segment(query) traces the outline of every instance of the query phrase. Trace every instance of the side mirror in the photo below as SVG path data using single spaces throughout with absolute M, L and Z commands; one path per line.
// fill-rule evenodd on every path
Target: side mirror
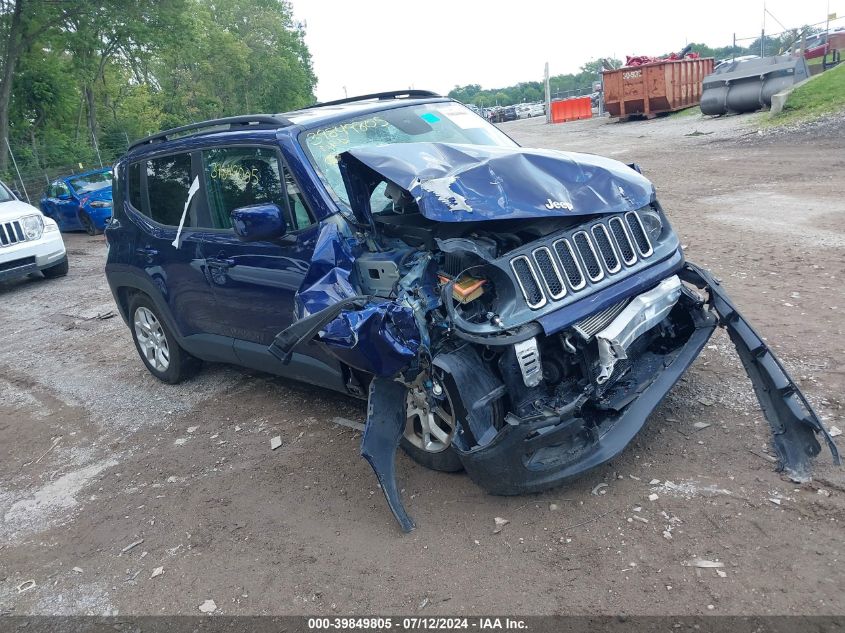
M 279 207 L 275 204 L 259 204 L 237 208 L 230 213 L 234 230 L 237 236 L 243 241 L 251 242 L 272 240 L 283 236 L 287 229 L 286 222 Z
M 64 201 L 69 200 L 73 197 L 68 193 L 62 193 L 57 196 L 58 199 Z
M 17 199 L 22 200 L 23 198 L 22 194 L 16 189 L 12 189 L 11 192 Z

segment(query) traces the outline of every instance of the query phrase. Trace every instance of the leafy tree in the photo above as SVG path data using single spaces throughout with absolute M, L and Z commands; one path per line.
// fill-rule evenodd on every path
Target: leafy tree
M 0 0 L 0 177 L 8 177 L 8 154 L 2 137 L 8 137 L 23 173 L 32 172 L 37 187 L 43 186 L 46 170 L 80 164 L 91 166 L 96 159 L 95 145 L 106 163 L 122 153 L 131 141 L 164 128 L 202 119 L 251 112 L 280 112 L 313 103 L 316 78 L 304 37 L 304 25 L 295 22 L 288 0 L 73 0 Z

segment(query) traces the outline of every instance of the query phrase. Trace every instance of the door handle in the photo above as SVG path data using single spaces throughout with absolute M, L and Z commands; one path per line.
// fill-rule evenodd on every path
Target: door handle
M 230 258 L 221 258 L 207 258 L 206 261 L 209 265 L 221 268 L 227 268 L 234 267 L 235 263 L 234 259 Z
M 147 247 L 143 248 L 136 248 L 136 254 L 147 258 L 151 260 L 154 256 L 158 255 L 158 250 Z

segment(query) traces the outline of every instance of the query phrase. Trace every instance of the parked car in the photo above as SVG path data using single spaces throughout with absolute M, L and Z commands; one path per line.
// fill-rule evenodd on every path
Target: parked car
M 499 115 L 499 122 L 505 122 L 510 121 L 517 120 L 518 116 L 516 106 L 505 106 L 500 110 Z
M 90 235 L 101 233 L 112 215 L 112 173 L 110 168 L 59 178 L 48 185 L 40 204 L 43 214 L 55 220 L 62 231 L 84 230 Z
M 361 451 L 374 470 L 391 510 L 405 531 L 415 527 L 402 504 L 393 466 L 398 445 L 419 463 L 440 471 L 464 470 L 489 493 L 509 495 L 546 490 L 613 458 L 631 441 L 666 394 L 697 357 L 718 325 L 727 327 L 774 431 L 773 442 L 783 469 L 794 478 L 807 478 L 823 437 L 837 460 L 836 447 L 795 383 L 708 272 L 688 262 L 651 183 L 635 167 L 593 155 L 523 148 L 460 104 L 428 91 L 388 92 L 335 101 L 284 114 L 231 117 L 168 130 L 134 143 L 116 165 L 115 215 L 107 227 L 107 281 L 144 365 L 159 380 L 176 384 L 194 373 L 202 360 L 233 363 L 370 400 Z
M 530 117 L 539 116 L 545 116 L 546 112 L 545 111 L 545 103 L 537 103 L 535 104 L 531 104 L 530 109 Z
M 65 247 L 57 225 L 53 220 L 44 217 L 38 209 L 20 200 L 18 196 L 0 181 L 0 282 L 12 280 L 40 271 L 47 279 L 66 275 L 68 271 L 68 262 Z
M 520 119 L 530 118 L 531 114 L 531 104 L 520 104 L 515 106 L 514 107 L 517 118 Z

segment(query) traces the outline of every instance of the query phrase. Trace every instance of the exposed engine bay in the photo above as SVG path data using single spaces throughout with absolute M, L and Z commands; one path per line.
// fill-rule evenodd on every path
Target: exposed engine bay
M 771 426 L 782 469 L 798 482 L 810 477 L 810 461 L 821 449 L 816 434 L 823 436 L 838 462 L 836 449 L 813 410 L 766 345 L 739 313 L 710 274 L 687 262 L 650 183 L 634 167 L 596 157 L 535 150 L 417 143 L 352 150 L 341 154 L 339 163 L 352 209 L 345 221 L 323 225 L 309 272 L 297 296 L 299 313 L 293 325 L 278 335 L 270 351 L 285 361 L 299 344 L 318 340 L 348 368 L 350 391 L 369 392 L 368 417 L 361 450 L 374 469 L 394 515 L 406 532 L 414 527 L 401 502 L 394 470 L 395 451 L 400 444 L 416 461 L 439 470 L 463 470 L 489 493 L 510 495 L 545 490 L 612 458 L 632 440 L 651 412 L 699 354 L 718 324 L 728 328 Z

